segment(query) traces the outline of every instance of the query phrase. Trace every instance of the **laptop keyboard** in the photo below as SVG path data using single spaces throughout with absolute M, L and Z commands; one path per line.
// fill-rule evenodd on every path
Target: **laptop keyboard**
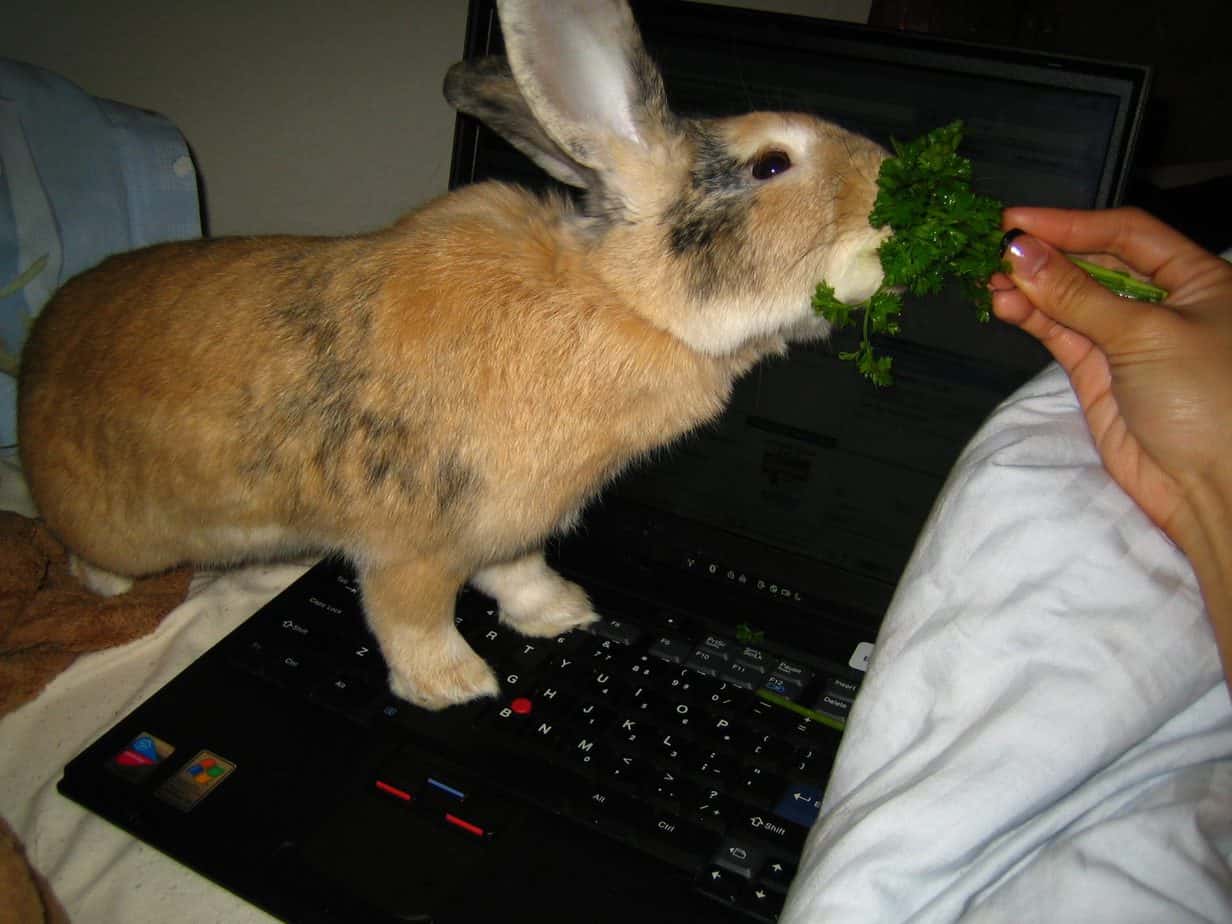
M 499 624 L 494 602 L 470 589 L 460 594 L 455 618 L 460 632 L 501 677 L 502 696 L 432 714 L 388 694 L 383 660 L 359 613 L 357 587 L 349 574 L 331 565 L 324 581 L 306 582 L 301 597 L 283 595 L 232 638 L 231 664 L 372 728 L 374 734 L 432 739 L 431 758 L 422 746 L 392 747 L 369 783 L 394 811 L 429 813 L 445 834 L 481 840 L 499 837 L 508 793 L 570 818 L 680 868 L 691 888 L 747 914 L 750 920 L 776 920 L 808 830 L 815 820 L 848 709 L 858 689 L 852 672 L 828 671 L 773 653 L 755 642 L 709 631 L 711 626 L 680 612 L 631 611 L 628 602 L 595 601 L 604 618 L 593 626 L 552 639 L 527 638 Z M 454 749 L 458 759 L 435 758 Z

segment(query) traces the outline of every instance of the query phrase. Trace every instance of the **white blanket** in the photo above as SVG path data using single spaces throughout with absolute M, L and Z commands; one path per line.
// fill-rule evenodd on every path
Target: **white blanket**
M 872 663 L 851 717 L 818 822 L 813 831 L 782 922 L 1118 922 L 1232 921 L 1232 709 L 1196 583 L 1186 560 L 1103 472 L 1064 374 L 1054 365 L 1003 405 L 967 449 L 933 510 L 883 627 Z
M 1008 402 L 968 449 L 937 506 L 886 621 L 870 671 L 852 715 L 819 824 L 813 832 L 784 919 L 789 922 L 1008 921 L 1232 921 L 1232 710 L 1191 572 L 1183 558 L 1102 473 L 1065 378 L 1053 368 Z M 37 699 L 0 721 L 0 807 L 77 924 L 96 922 L 259 922 L 267 916 L 60 797 L 53 789 L 65 762 L 304 570 L 300 565 L 200 575 L 187 600 L 147 639 L 81 658 Z M 11 472 L 0 472 L 0 502 L 20 507 Z

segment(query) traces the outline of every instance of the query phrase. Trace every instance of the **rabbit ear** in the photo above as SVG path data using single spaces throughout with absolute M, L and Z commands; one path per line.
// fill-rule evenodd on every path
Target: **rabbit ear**
M 557 180 L 572 186 L 587 188 L 593 184 L 594 178 L 590 170 L 575 162 L 544 131 L 536 120 L 512 75 L 508 60 L 503 57 L 494 56 L 456 63 L 447 74 L 444 86 L 445 99 L 454 107 L 481 120 Z
M 524 99 L 540 128 L 570 160 L 605 183 L 619 186 L 618 167 L 629 156 L 644 158 L 671 134 L 674 119 L 668 108 L 661 76 L 647 54 L 626 0 L 498 0 L 500 19 L 513 74 Z

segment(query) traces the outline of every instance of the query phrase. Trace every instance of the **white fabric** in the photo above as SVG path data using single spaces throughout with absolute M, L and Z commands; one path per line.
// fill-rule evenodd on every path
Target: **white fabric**
M 786 924 L 809 922 L 1155 922 L 1232 921 L 1232 709 L 1196 582 L 1186 560 L 1106 475 L 1062 370 L 1053 365 L 1004 404 L 966 449 L 931 515 L 887 617 L 782 920 Z
M 74 924 L 161 924 L 173 920 L 180 924 L 264 924 L 274 919 L 59 795 L 55 789 L 64 765 L 124 715 L 158 689 L 306 569 L 304 564 L 244 568 L 223 574 L 203 573 L 193 579 L 188 600 L 169 615 L 152 634 L 129 644 L 83 656 L 49 685 L 38 698 L 0 720 L 0 812 L 24 843 L 32 864 L 46 875 Z M 30 510 L 19 475 L 11 464 L 0 462 L 0 504 L 28 515 Z

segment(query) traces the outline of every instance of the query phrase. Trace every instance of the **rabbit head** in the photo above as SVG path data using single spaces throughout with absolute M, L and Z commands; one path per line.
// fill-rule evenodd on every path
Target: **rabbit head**
M 760 112 L 726 119 L 684 118 L 669 110 L 662 78 L 645 49 L 625 0 L 502 0 L 499 9 L 508 55 L 457 64 L 446 77 L 445 96 L 455 107 L 482 120 L 559 181 L 581 190 L 580 206 L 566 215 L 593 241 L 593 264 L 609 285 L 622 292 L 653 323 L 703 354 L 725 356 L 755 344 L 774 350 L 787 341 L 825 336 L 830 328 L 809 307 L 812 291 L 823 278 L 849 304 L 865 299 L 880 285 L 882 274 L 876 249 L 889 233 L 869 226 L 879 166 L 887 152 L 875 143 L 809 114 Z

